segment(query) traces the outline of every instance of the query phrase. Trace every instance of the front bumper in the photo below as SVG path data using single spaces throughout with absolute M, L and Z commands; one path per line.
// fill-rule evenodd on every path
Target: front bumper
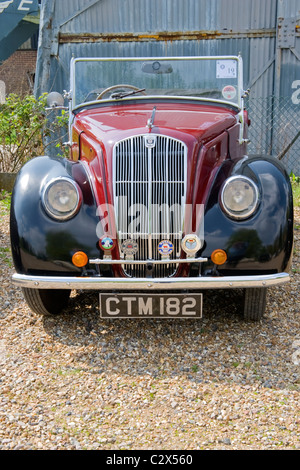
M 20 287 L 44 289 L 63 289 L 104 291 L 109 290 L 126 290 L 130 291 L 145 290 L 170 290 L 174 291 L 210 289 L 245 288 L 266 287 L 279 285 L 287 282 L 291 279 L 288 273 L 281 273 L 269 275 L 239 276 L 207 277 L 153 278 L 115 278 L 93 277 L 69 277 L 47 276 L 38 276 L 19 274 L 15 273 L 12 278 L 14 284 Z

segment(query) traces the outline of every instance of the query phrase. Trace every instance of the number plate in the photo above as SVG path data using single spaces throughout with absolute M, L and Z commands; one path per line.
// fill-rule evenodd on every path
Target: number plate
M 156 294 L 143 295 L 142 294 L 100 294 L 100 316 L 104 318 L 202 318 L 202 294 L 192 294 L 194 295 L 182 294 L 173 295 L 165 294 Z

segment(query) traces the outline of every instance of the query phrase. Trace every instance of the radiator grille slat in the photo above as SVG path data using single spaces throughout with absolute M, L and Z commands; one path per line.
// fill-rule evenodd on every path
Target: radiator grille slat
M 120 247 L 123 241 L 129 239 L 134 239 L 138 245 L 138 251 L 133 258 L 141 260 L 161 259 L 158 249 L 158 243 L 165 239 L 170 240 L 174 246 L 174 251 L 169 257 L 174 260 L 180 256 L 180 244 L 183 227 L 184 208 L 186 192 L 186 162 L 187 152 L 185 144 L 169 137 L 151 134 L 155 141 L 153 146 L 146 142 L 149 135 L 140 135 L 119 142 L 115 145 L 113 159 L 114 181 L 114 199 L 117 229 Z M 153 272 L 153 277 L 164 277 L 173 275 L 176 271 L 177 264 L 154 265 Z M 146 276 L 146 265 L 122 265 L 127 276 L 142 277 Z

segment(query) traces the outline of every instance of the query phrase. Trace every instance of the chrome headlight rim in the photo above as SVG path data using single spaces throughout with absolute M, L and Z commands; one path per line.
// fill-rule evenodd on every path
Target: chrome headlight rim
M 54 219 L 58 221 L 66 221 L 74 217 L 78 212 L 80 208 L 82 201 L 82 194 L 81 190 L 79 186 L 72 178 L 68 177 L 56 177 L 47 182 L 42 190 L 41 199 L 43 207 L 47 215 Z M 50 203 L 48 198 L 48 194 L 50 190 L 54 185 L 58 183 L 62 183 L 63 182 L 72 185 L 72 189 L 74 189 L 76 194 L 76 202 L 70 210 L 64 212 L 60 212 L 60 211 L 52 207 Z
M 252 216 L 256 211 L 258 207 L 260 200 L 259 190 L 257 184 L 250 178 L 246 176 L 242 175 L 235 175 L 228 178 L 224 183 L 221 191 L 220 204 L 224 213 L 232 219 L 237 220 L 245 220 Z M 233 210 L 226 204 L 225 199 L 225 192 L 232 183 L 237 181 L 241 181 L 247 184 L 252 188 L 253 192 L 253 203 L 249 204 L 247 208 L 240 211 Z

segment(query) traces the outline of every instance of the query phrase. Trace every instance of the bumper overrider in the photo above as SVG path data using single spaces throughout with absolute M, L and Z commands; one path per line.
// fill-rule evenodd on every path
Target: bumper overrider
M 132 291 L 143 290 L 147 291 L 158 290 L 170 290 L 174 291 L 210 289 L 255 288 L 261 288 L 283 284 L 289 281 L 290 277 L 287 272 L 268 275 L 225 276 L 212 277 L 214 276 L 196 277 L 180 277 L 158 278 L 128 278 L 122 277 L 118 278 L 96 277 L 46 276 L 27 275 L 15 273 L 12 278 L 14 284 L 20 287 L 40 289 L 60 289 L 83 290 L 95 290 L 99 291 L 112 290 L 124 290 Z

